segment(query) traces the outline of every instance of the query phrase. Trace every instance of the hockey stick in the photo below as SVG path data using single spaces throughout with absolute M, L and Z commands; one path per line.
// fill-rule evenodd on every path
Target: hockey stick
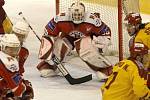
M 92 74 L 79 78 L 73 78 L 67 70 L 59 59 L 60 58 L 56 57 L 53 53 L 52 60 L 62 74 L 71 85 L 84 83 L 85 82 L 92 80 Z M 23 19 L 29 26 L 30 28 L 36 36 L 38 39 L 38 41 L 39 39 L 41 43 L 41 39 L 39 37 L 28 22 L 23 15 L 21 11 L 19 14 Z
M 29 27 L 38 39 L 41 43 L 41 40 L 37 34 L 36 33 L 28 22 L 25 17 L 24 17 L 22 12 L 19 12 L 18 16 L 19 14 L 28 25 Z
M 59 70 L 67 80 L 71 85 L 83 83 L 88 81 L 92 80 L 92 74 L 79 78 L 73 78 L 69 73 L 64 66 L 60 61 L 54 54 L 52 57 L 52 60 L 55 64 L 55 66 L 56 64 Z

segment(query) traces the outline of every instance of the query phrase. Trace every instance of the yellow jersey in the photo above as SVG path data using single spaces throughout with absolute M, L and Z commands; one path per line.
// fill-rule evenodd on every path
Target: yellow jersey
M 135 37 L 134 43 L 135 42 L 137 42 L 142 43 L 148 47 L 150 50 L 150 23 L 147 23 L 145 26 L 145 28 L 139 30 L 136 36 Z
M 139 69 L 143 68 L 142 63 L 135 61 L 125 59 L 116 64 L 113 68 L 113 72 L 108 79 L 105 84 L 101 87 L 103 98 L 102 100 L 138 100 L 142 97 L 149 98 L 150 94 L 150 91 L 146 84 L 147 83 L 145 79 L 140 76 L 139 71 Z
M 145 68 L 149 68 L 150 71 L 150 23 L 146 23 L 144 27 L 145 28 L 140 28 L 140 29 L 136 34 L 136 35 L 131 38 L 129 44 L 129 46 L 131 46 L 135 43 L 141 43 L 144 44 L 147 48 L 148 46 L 149 52 L 147 55 L 145 55 L 143 59 L 144 59 L 143 62 L 143 64 Z

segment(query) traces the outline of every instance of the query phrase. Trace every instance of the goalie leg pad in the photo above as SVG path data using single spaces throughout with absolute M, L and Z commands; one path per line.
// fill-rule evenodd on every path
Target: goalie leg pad
M 45 36 L 43 36 L 41 40 L 41 47 L 40 45 L 39 55 L 38 55 L 40 59 L 49 60 L 51 60 L 53 54 L 54 54 L 62 61 L 66 56 L 72 49 L 72 45 L 65 39 L 51 37 Z
M 45 78 L 57 75 L 54 70 L 50 69 L 44 69 L 40 71 L 41 77 L 44 77 Z
M 41 39 L 41 43 L 39 52 L 38 57 L 41 59 L 45 59 L 50 60 L 52 55 L 52 53 L 54 42 L 54 38 L 53 37 L 43 36 Z
M 112 66 L 108 66 L 104 68 L 101 68 L 93 65 L 88 62 L 85 62 L 90 68 L 96 72 L 99 71 L 103 73 L 108 76 L 112 73 Z
M 37 67 L 37 68 L 39 71 L 41 75 L 41 77 L 45 77 L 54 76 L 58 74 L 58 71 L 56 71 L 57 67 L 55 65 L 51 65 L 45 61 L 43 61 L 39 63 Z
M 67 54 L 69 54 L 72 49 L 72 45 L 66 40 L 68 39 L 63 39 L 59 38 L 55 41 L 54 45 L 54 49 L 53 53 L 61 60 L 59 61 L 64 61 L 67 59 L 65 59 Z
M 81 40 L 75 42 L 75 46 L 77 50 L 77 52 L 83 61 L 90 63 L 92 65 L 96 66 L 100 68 L 104 68 L 108 67 L 112 65 L 108 59 L 104 56 L 100 54 L 98 48 L 96 48 L 92 45 L 91 40 L 91 38 L 90 37 L 86 37 Z
M 106 77 L 109 76 L 112 72 L 112 65 L 108 59 L 106 57 L 99 53 L 99 52 L 98 48 L 95 48 L 95 46 L 93 46 L 91 42 L 91 38 L 90 37 L 86 37 L 81 40 L 76 41 L 75 44 L 75 45 L 77 52 L 81 58 L 91 69 L 95 71 L 97 76 L 99 80 L 104 79 L 108 78 Z

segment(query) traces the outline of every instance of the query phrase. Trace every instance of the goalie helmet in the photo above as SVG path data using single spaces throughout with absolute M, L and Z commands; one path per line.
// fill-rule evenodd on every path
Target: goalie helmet
M 13 30 L 12 28 L 14 34 L 16 34 L 20 42 L 24 42 L 27 37 L 30 30 L 28 24 L 24 22 L 20 21 L 19 21 L 13 26 Z
M 15 34 L 6 34 L 2 37 L 1 42 L 1 50 L 5 53 L 9 55 L 14 57 L 17 56 L 18 52 L 19 53 L 21 46 L 20 47 L 20 42 L 18 38 Z
M 78 1 L 79 2 L 76 2 L 71 5 L 70 12 L 71 19 L 75 24 L 79 24 L 83 22 L 85 13 L 85 8 L 84 4 Z
M 130 36 L 134 35 L 136 32 L 137 31 L 139 30 L 139 27 L 142 22 L 142 19 L 139 13 L 130 13 L 125 17 L 125 21 L 127 21 L 127 25 L 125 26 L 127 26 L 127 30 Z
M 136 59 L 141 60 L 145 54 L 148 54 L 148 47 L 145 45 L 141 43 L 134 43 L 133 45 L 129 47 L 130 49 L 130 57 Z

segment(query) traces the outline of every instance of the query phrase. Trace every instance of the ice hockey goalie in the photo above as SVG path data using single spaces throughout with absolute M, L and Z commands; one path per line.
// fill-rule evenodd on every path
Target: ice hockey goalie
M 79 56 L 90 68 L 96 72 L 99 77 L 100 81 L 102 79 L 108 78 L 107 77 L 111 72 L 111 63 L 102 54 L 103 50 L 104 50 L 110 45 L 111 31 L 109 27 L 100 19 L 100 14 L 98 13 L 89 13 L 85 11 L 85 7 L 84 4 L 78 1 L 78 2 L 73 3 L 69 9 L 67 13 L 61 13 L 55 17 L 51 19 L 45 27 L 45 33 L 42 38 L 42 41 L 39 53 L 39 57 L 41 60 L 37 67 L 41 74 L 41 76 L 45 77 L 52 76 L 57 74 L 57 68 L 51 61 L 50 63 L 51 57 L 54 53 L 61 61 L 65 61 L 66 56 L 71 50 L 75 49 L 77 52 Z

